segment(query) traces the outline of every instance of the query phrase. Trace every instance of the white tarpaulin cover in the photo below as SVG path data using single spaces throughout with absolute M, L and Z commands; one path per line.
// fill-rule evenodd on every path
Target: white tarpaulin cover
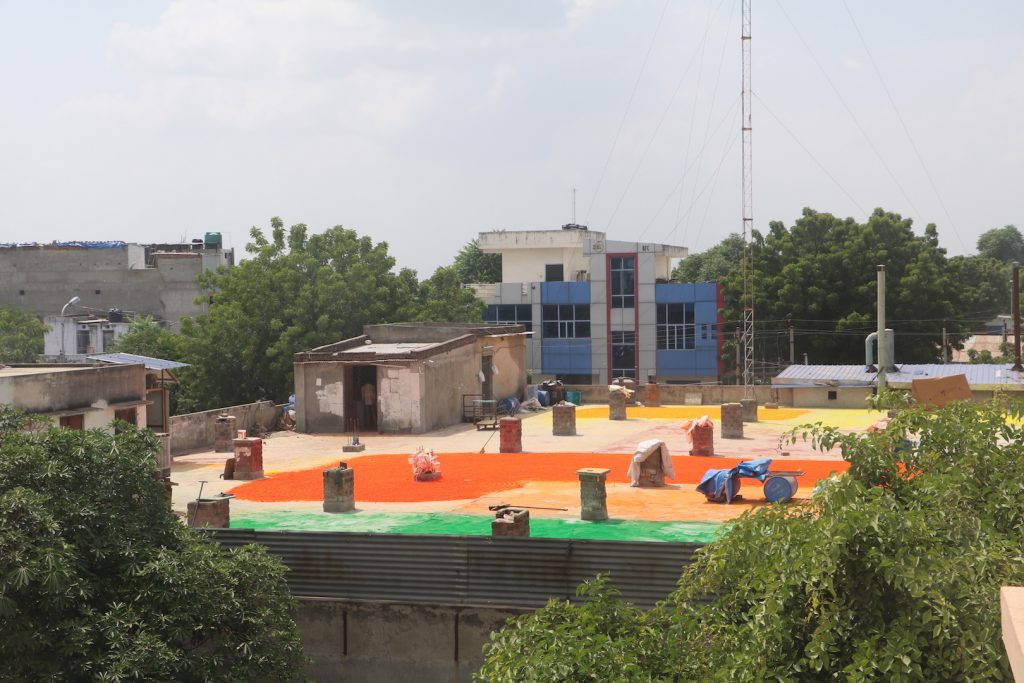
M 653 439 L 640 442 L 637 446 L 627 472 L 633 486 L 638 486 L 641 470 L 641 464 L 651 457 L 660 457 L 663 470 L 667 478 L 674 479 L 675 475 L 672 461 L 667 446 L 664 441 Z

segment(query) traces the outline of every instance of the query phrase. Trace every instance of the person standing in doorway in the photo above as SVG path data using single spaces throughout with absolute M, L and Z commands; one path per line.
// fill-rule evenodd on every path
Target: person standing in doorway
M 361 390 L 363 421 L 363 426 L 368 429 L 375 427 L 376 408 L 376 393 L 374 384 L 367 382 L 362 385 Z

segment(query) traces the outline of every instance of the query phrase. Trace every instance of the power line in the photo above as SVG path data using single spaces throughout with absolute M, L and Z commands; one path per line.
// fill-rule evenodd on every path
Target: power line
M 600 176 L 591 201 L 584 219 L 585 224 L 589 222 L 589 216 L 600 190 L 609 165 L 612 158 L 639 85 L 652 51 L 670 1 L 666 0 L 660 13 L 659 18 L 640 69 L 638 73 L 622 116 L 610 150 Z
M 964 252 L 968 251 L 937 187 L 910 132 L 908 127 L 898 108 L 875 59 L 865 40 L 863 35 L 846 1 L 841 0 L 862 45 L 870 60 L 877 76 L 902 128 L 931 187 Z
M 824 68 L 811 48 L 782 5 L 781 0 L 776 0 L 777 5 L 815 64 L 818 68 L 863 137 L 868 145 L 916 215 L 921 216 L 921 212 L 915 206 L 904 188 L 879 151 L 845 99 Z

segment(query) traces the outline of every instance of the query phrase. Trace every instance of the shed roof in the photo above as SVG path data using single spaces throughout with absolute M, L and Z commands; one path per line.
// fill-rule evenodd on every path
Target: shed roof
M 91 359 L 106 363 L 117 364 L 143 364 L 147 370 L 170 370 L 189 366 L 188 363 L 179 362 L 140 355 L 127 353 L 107 353 L 87 356 Z
M 955 364 L 905 364 L 898 366 L 898 371 L 886 373 L 886 379 L 889 385 L 895 388 L 909 388 L 914 379 L 945 377 L 963 374 L 973 390 L 991 390 L 998 388 L 1024 390 L 1024 373 L 1013 372 L 1011 364 Z M 772 384 L 789 386 L 808 385 L 866 386 L 876 383 L 877 373 L 865 371 L 865 365 L 794 365 L 789 366 L 772 380 Z

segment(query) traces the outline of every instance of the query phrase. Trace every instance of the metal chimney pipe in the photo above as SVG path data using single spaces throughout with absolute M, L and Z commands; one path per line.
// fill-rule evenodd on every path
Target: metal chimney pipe
M 1011 302 L 1014 330 L 1014 364 L 1011 370 L 1019 372 L 1024 370 L 1021 360 L 1021 326 L 1020 303 L 1020 269 L 1019 262 L 1014 261 L 1012 264 L 1012 283 Z
M 885 374 L 890 364 L 886 340 L 885 315 L 885 265 L 877 265 L 877 353 L 878 367 L 877 380 L 878 390 L 886 386 Z

